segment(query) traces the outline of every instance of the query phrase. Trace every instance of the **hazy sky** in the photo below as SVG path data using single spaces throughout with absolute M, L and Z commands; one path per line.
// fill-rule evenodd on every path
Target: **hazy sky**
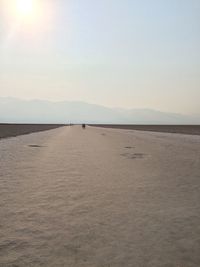
M 0 0 L 0 96 L 11 96 L 23 98 L 36 98 L 54 100 L 78 100 L 115 107 L 140 108 L 152 108 L 164 111 L 187 113 L 200 113 L 200 0 L 79 0 L 35 0 L 35 5 L 28 18 L 16 6 L 18 0 Z

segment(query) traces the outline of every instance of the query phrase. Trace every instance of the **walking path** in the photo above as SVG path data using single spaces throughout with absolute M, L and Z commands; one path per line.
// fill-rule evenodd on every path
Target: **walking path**
M 0 140 L 0 267 L 16 266 L 21 267 L 35 267 L 40 266 L 55 267 L 59 266 L 90 267 L 168 267 L 199 267 L 200 257 L 200 137 L 175 134 L 156 133 L 88 127 L 84 130 L 79 126 L 57 128 L 53 130 L 12 138 Z

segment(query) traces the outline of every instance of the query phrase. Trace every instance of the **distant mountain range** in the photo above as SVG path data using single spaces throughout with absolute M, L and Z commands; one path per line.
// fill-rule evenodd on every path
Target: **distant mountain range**
M 8 97 L 2 97 L 0 100 L 0 123 L 67 123 L 79 123 L 83 122 L 87 123 L 120 124 L 200 124 L 200 116 L 190 116 L 178 114 L 161 112 L 149 109 L 133 109 L 111 108 L 82 102 L 70 101 L 55 102 L 40 100 L 25 100 Z

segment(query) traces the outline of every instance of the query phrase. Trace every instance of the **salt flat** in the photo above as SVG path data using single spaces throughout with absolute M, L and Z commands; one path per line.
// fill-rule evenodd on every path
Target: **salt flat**
M 0 140 L 0 267 L 64 266 L 85 267 L 161 267 L 191 267 L 200 266 L 200 136 L 145 132 L 87 127 L 84 131 L 79 126 L 58 128 L 53 130 Z

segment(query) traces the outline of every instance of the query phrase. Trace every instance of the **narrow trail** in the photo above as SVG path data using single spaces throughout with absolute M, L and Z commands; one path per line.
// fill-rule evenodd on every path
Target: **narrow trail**
M 73 126 L 7 139 L 0 140 L 0 267 L 37 267 L 41 266 L 56 267 L 66 266 L 81 267 L 134 267 L 155 267 L 166 266 L 175 267 L 180 266 L 199 267 L 200 258 L 200 136 L 179 135 L 119 130 L 88 127 L 84 130 L 77 126 Z

